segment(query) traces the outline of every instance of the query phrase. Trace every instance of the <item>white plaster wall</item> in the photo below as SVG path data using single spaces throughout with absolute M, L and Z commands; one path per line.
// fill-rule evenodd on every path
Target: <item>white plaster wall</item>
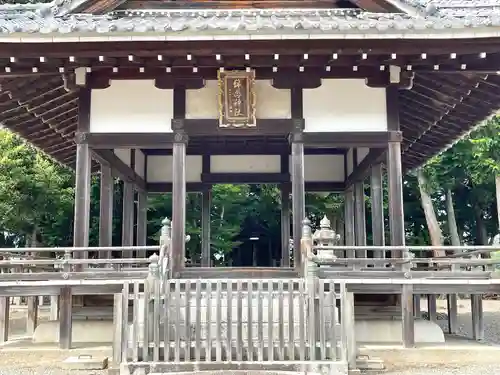
M 280 155 L 214 155 L 210 157 L 211 173 L 281 173 L 281 159 Z
M 344 182 L 344 155 L 304 155 L 304 177 L 306 182 Z M 290 174 L 291 172 L 291 156 L 290 158 Z
M 306 132 L 343 132 L 366 131 L 387 131 L 386 94 L 385 89 L 367 87 L 363 79 L 323 79 L 321 87 L 314 89 L 304 89 L 303 94 L 303 109 Z
M 353 150 L 351 147 L 346 154 L 347 162 L 347 175 L 350 175 L 353 171 Z
M 215 80 L 207 80 L 204 87 L 200 89 L 192 89 L 186 90 L 186 119 L 219 119 L 218 108 L 218 82 Z
M 145 176 L 145 156 L 143 152 L 139 149 L 135 149 L 135 171 L 140 177 L 144 178 Z
M 256 118 L 262 119 L 291 118 L 291 103 L 290 90 L 286 89 L 277 89 L 272 86 L 270 80 L 259 80 L 255 82 L 256 104 Z M 186 118 L 191 119 L 219 119 L 218 102 L 218 82 L 214 80 L 205 81 L 205 87 L 199 89 L 186 91 Z
M 131 166 L 131 149 L 114 149 L 114 152 L 117 157 L 126 164 L 126 165 Z
M 268 119 L 291 118 L 291 93 L 289 89 L 277 89 L 272 86 L 272 82 L 269 80 L 260 80 L 255 82 L 256 104 L 256 117 L 259 119 Z
M 171 132 L 171 120 L 173 116 L 173 90 L 165 90 L 157 89 L 154 85 L 154 80 L 113 80 L 109 88 L 91 91 L 91 108 L 90 131 L 97 133 L 166 133 Z
M 369 148 L 363 147 L 361 148 L 357 148 L 357 163 L 360 164 L 363 159 L 367 156 L 369 152 Z
M 171 155 L 149 155 L 147 163 L 147 182 L 151 183 L 160 182 L 172 182 L 172 169 L 173 159 Z M 201 182 L 202 162 L 202 156 L 196 155 L 186 155 L 186 182 Z

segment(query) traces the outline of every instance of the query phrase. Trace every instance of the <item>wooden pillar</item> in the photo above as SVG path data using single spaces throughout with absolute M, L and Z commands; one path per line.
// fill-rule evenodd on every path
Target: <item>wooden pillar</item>
M 90 181 L 91 163 L 90 152 L 88 144 L 80 143 L 77 136 L 76 159 L 75 197 L 74 228 L 73 243 L 74 247 L 87 247 L 89 238 L 90 210 Z M 59 323 L 60 327 L 59 344 L 61 349 L 70 349 L 72 344 L 72 305 L 83 306 L 83 296 L 73 298 L 71 287 L 61 287 L 59 314 L 60 318 Z M 74 258 L 88 258 L 88 251 L 83 252 L 74 252 Z M 84 267 L 80 265 L 73 268 L 76 272 L 82 270 Z
M 305 217 L 305 192 L 304 169 L 304 144 L 296 139 L 294 139 L 291 144 L 292 162 L 291 168 L 292 188 L 292 208 L 293 230 L 293 238 L 294 248 L 293 252 L 294 260 L 294 268 L 301 269 L 302 265 L 301 252 L 300 248 L 302 228 L 302 222 Z
M 43 299 L 42 295 L 41 297 L 35 297 L 27 298 L 27 311 L 28 309 L 27 317 L 26 334 L 29 335 L 33 335 L 38 324 L 38 311 L 39 313 L 38 298 Z
M 479 341 L 484 340 L 484 325 L 483 308 L 482 295 L 478 294 L 471 294 L 471 304 L 472 326 L 472 331 L 473 339 Z
M 10 297 L 0 297 L 0 344 L 8 341 L 9 332 L 10 308 Z
M 112 174 L 111 167 L 105 163 L 101 163 L 100 190 L 100 205 L 99 228 L 99 247 L 107 247 L 112 246 L 113 220 L 114 181 Z M 113 258 L 110 250 L 109 252 L 99 252 L 99 258 L 109 259 Z
M 415 343 L 414 320 L 414 313 L 413 308 L 414 304 L 413 293 L 413 285 L 409 284 L 402 284 L 401 301 L 402 323 L 403 335 L 402 333 L 403 343 L 403 347 L 408 348 L 413 347 Z
M 454 294 L 448 294 L 447 297 L 448 322 L 448 333 L 451 334 L 456 334 L 458 330 L 458 306 L 457 295 L 456 293 Z
M 352 186 L 345 191 L 344 214 L 345 218 L 344 235 L 345 237 L 344 242 L 346 246 L 355 246 L 355 229 L 354 210 L 355 202 L 354 195 L 354 191 Z M 349 250 L 345 253 L 347 258 L 356 258 L 355 250 Z
M 59 300 L 59 296 L 55 295 L 56 296 L 50 296 L 50 307 L 49 320 L 58 320 L 59 318 L 59 305 L 60 301 Z
M 421 295 L 417 294 L 413 296 L 414 300 L 413 305 L 414 314 L 414 318 L 419 319 L 421 318 Z
M 370 188 L 371 190 L 371 208 L 372 230 L 372 238 L 374 246 L 385 246 L 384 214 L 383 197 L 383 185 L 382 187 L 383 171 L 382 164 L 378 163 L 372 167 L 371 174 Z M 381 250 L 374 253 L 374 258 L 385 258 L 385 251 Z
M 281 261 L 280 263 L 281 267 L 290 267 L 290 184 L 281 184 L 280 188 L 281 196 Z
M 59 323 L 59 345 L 61 349 L 71 349 L 72 343 L 72 292 L 71 287 L 62 287 L 60 291 L 60 300 Z
M 355 225 L 355 241 L 357 246 L 366 246 L 366 222 L 365 205 L 364 182 L 360 181 L 355 183 L 354 187 L 355 203 L 355 213 L 354 217 Z M 365 258 L 367 257 L 367 251 L 366 250 L 362 251 L 357 251 L 356 257 Z
M 201 260 L 201 267 L 211 267 L 211 251 L 210 253 L 211 245 L 210 229 L 211 219 L 211 190 L 207 187 L 202 193 L 202 228 L 201 239 L 202 243 Z
M 137 246 L 146 246 L 147 242 L 147 211 L 148 197 L 146 191 L 142 190 L 138 191 L 137 214 Z M 146 250 L 138 250 L 137 258 L 147 258 Z
M 172 263 L 174 274 L 184 267 L 185 249 L 185 236 L 186 204 L 186 146 L 188 139 L 187 135 L 180 130 L 178 130 L 175 135 L 173 147 L 173 164 L 172 169 L 173 173 L 172 180 L 173 181 L 172 188 Z
M 88 245 L 90 202 L 90 167 L 91 163 L 90 152 L 88 144 L 80 143 L 77 144 L 76 157 L 75 200 L 74 223 L 74 236 L 73 241 L 74 247 L 84 247 Z M 84 253 L 78 252 L 74 254 L 74 258 L 87 258 L 87 252 Z
M 436 322 L 437 320 L 437 296 L 434 294 L 429 294 L 428 296 L 427 294 L 428 310 L 428 320 Z
M 134 186 L 132 182 L 128 181 L 123 181 L 123 190 L 122 213 L 122 246 L 133 246 L 134 216 Z M 123 256 L 125 258 L 133 258 L 133 251 L 124 251 Z
M 401 158 L 401 149 L 400 142 L 389 142 L 387 162 L 388 173 L 389 201 L 389 212 L 390 234 L 391 246 L 405 246 L 403 200 L 402 171 Z M 404 252 L 397 252 L 391 256 L 393 257 L 402 256 L 409 256 Z

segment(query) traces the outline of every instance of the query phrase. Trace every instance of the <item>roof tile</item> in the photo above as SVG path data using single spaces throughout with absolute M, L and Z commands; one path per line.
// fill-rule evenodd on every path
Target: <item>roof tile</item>
M 31 10 L 24 12 L 7 12 L 0 20 L 0 34 L 27 33 L 112 33 L 116 32 L 143 33 L 149 32 L 218 31 L 250 32 L 261 31 L 326 31 L 355 32 L 397 30 L 441 30 L 447 28 L 482 27 L 500 25 L 500 12 L 486 17 L 478 14 L 465 17 L 454 17 L 438 15 L 425 17 L 413 17 L 400 13 L 370 13 L 351 10 L 345 11 L 333 10 L 220 10 L 166 11 L 118 11 L 102 16 L 96 16 L 88 14 L 73 14 L 65 16 L 47 16 Z

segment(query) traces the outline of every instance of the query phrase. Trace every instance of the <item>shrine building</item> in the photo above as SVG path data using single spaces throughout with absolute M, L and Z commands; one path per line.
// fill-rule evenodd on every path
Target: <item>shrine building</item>
M 341 233 L 345 245 L 367 245 L 367 231 L 371 231 L 374 245 L 405 245 L 402 184 L 404 173 L 418 167 L 462 137 L 499 108 L 500 1 L 430 0 L 177 0 L 55 0 L 47 3 L 5 4 L 0 6 L 0 123 L 76 172 L 74 246 L 89 246 L 90 178 L 93 171 L 101 173 L 100 246 L 111 246 L 112 231 L 113 176 L 124 181 L 122 246 L 146 245 L 147 194 L 172 193 L 172 260 L 175 273 L 184 270 L 186 203 L 187 192 L 203 193 L 201 267 L 191 275 L 210 275 L 210 190 L 215 183 L 279 184 L 282 196 L 282 238 L 280 268 L 255 270 L 262 277 L 296 277 L 303 261 L 300 246 L 302 222 L 308 215 L 305 204 L 306 192 L 337 192 L 345 195 L 345 233 Z M 385 244 L 382 189 L 384 177 L 388 185 L 390 238 Z M 371 183 L 372 228 L 366 226 L 364 181 Z M 289 256 L 289 238 L 293 238 L 293 257 Z M 380 254 L 364 254 L 356 256 L 377 258 Z M 133 213 L 137 193 L 137 216 Z

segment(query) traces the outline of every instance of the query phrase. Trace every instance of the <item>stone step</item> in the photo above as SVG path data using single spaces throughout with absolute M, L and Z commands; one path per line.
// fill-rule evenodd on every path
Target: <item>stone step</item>
M 383 360 L 378 358 L 370 358 L 369 356 L 365 355 L 361 355 L 356 358 L 356 367 L 362 371 L 371 370 L 385 370 L 385 366 Z

